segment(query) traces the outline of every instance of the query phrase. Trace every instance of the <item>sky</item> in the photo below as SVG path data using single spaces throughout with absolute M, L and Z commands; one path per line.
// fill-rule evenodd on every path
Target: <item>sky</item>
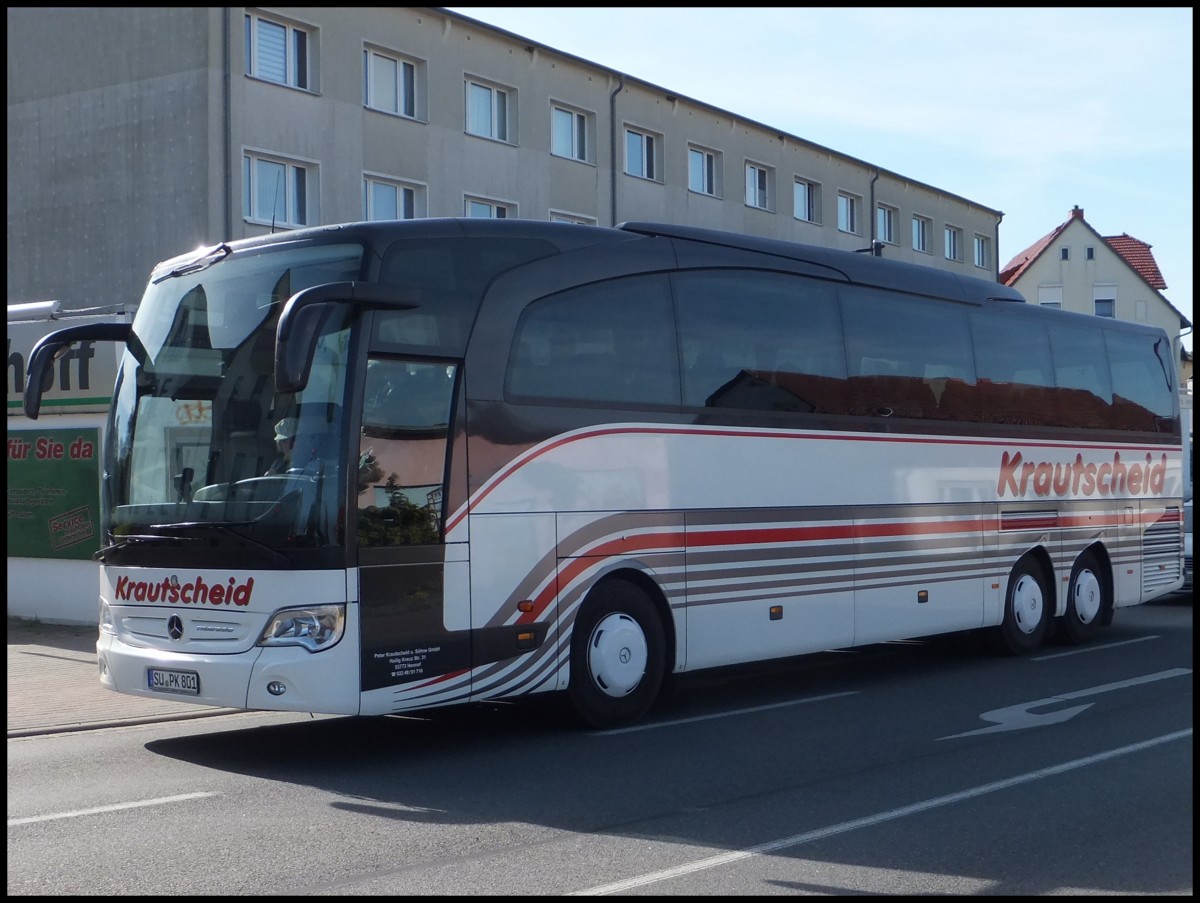
M 1168 287 L 1161 294 L 1193 321 L 1193 12 L 1191 8 L 854 8 L 449 8 L 455 12 L 804 139 L 1003 212 L 997 255 L 1000 267 L 1067 220 L 1074 205 L 1101 236 L 1127 234 L 1149 244 Z M 1182 344 L 1193 349 L 1190 331 Z

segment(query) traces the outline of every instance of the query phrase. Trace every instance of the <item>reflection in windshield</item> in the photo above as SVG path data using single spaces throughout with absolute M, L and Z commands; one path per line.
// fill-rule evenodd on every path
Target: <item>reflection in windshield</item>
M 198 271 L 151 283 L 135 318 L 130 349 L 123 362 L 111 415 L 109 439 L 115 466 L 104 476 L 106 544 L 126 536 L 205 535 L 216 544 L 235 538 L 280 549 L 324 547 L 343 543 L 336 515 L 340 492 L 344 401 L 349 349 L 348 311 L 331 307 L 322 326 L 308 386 L 301 393 L 275 394 L 273 374 L 275 327 L 282 304 L 297 291 L 313 285 L 358 279 L 363 254 L 360 245 L 288 245 L 282 249 L 241 251 Z M 278 455 L 277 425 L 285 421 L 292 425 L 292 466 L 284 473 L 265 475 Z M 200 524 L 221 525 L 221 529 L 199 530 Z

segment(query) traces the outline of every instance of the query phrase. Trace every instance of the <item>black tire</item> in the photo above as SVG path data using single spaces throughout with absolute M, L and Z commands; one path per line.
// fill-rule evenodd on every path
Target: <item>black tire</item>
M 577 714 L 589 726 L 604 729 L 628 725 L 642 718 L 657 698 L 665 672 L 665 642 L 663 625 L 654 604 L 638 586 L 625 580 L 609 579 L 597 584 L 588 594 L 574 623 L 571 644 L 569 694 Z
M 1069 585 L 1065 613 L 1057 623 L 1058 634 L 1067 644 L 1080 645 L 1089 642 L 1094 636 L 1099 625 L 1104 622 L 1105 616 L 1112 603 L 1108 583 L 1098 556 L 1090 550 L 1080 555 L 1074 566 Z
M 1010 576 L 1005 599 L 1003 621 L 993 632 L 994 644 L 1001 653 L 1017 656 L 1026 655 L 1038 648 L 1046 636 L 1051 619 L 1050 602 L 1051 598 L 1044 569 L 1033 557 L 1025 556 L 1016 563 Z

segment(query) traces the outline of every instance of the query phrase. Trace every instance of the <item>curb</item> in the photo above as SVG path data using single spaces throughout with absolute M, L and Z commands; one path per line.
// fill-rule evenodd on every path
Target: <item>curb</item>
M 176 698 L 151 699 L 116 693 L 99 683 L 96 662 L 96 628 L 89 625 L 63 625 L 26 620 L 8 616 L 6 737 L 10 740 L 197 719 L 237 713 L 242 709 L 193 705 Z
M 190 720 L 195 720 L 233 714 L 241 714 L 244 710 L 221 708 L 193 713 L 179 713 L 131 717 L 83 723 L 52 725 L 41 727 L 8 729 L 6 739 L 15 739 L 125 727 Z

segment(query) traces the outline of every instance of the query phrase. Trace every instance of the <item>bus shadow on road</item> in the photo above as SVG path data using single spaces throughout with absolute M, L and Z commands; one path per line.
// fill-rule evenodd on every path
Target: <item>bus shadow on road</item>
M 938 757 L 893 729 L 911 714 L 886 703 L 885 688 L 916 699 L 932 685 L 963 687 L 969 697 L 1004 673 L 1042 687 L 1041 664 L 998 660 L 970 635 L 891 643 L 681 676 L 646 719 L 647 730 L 600 732 L 575 728 L 561 696 L 467 705 L 404 715 L 373 717 L 334 717 L 222 730 L 148 742 L 148 751 L 182 762 L 298 789 L 304 802 L 344 816 L 402 828 L 472 826 L 472 832 L 519 823 L 581 834 L 657 841 L 716 851 L 736 851 L 764 839 L 823 835 L 830 826 L 852 825 L 866 814 L 897 812 L 938 791 L 895 782 L 895 772 L 904 763 L 940 768 Z M 1165 850 L 1154 877 L 1129 872 L 1128 863 L 1085 862 L 1078 871 L 1059 864 L 1049 876 L 1037 860 L 1017 868 L 998 845 L 980 850 L 972 830 L 951 830 L 935 820 L 939 842 L 930 847 L 925 834 L 892 833 L 888 844 L 787 844 L 768 856 L 793 863 L 767 881 L 779 892 L 855 892 L 853 887 L 810 880 L 836 866 L 853 866 L 864 891 L 894 892 L 897 879 L 923 892 L 931 875 L 972 876 L 987 893 L 1052 893 L 1068 888 L 1175 893 L 1190 886 L 1190 856 L 1183 848 Z M 1141 611 L 1139 620 L 1119 618 L 1108 640 L 1124 648 L 1165 619 L 1190 622 L 1190 613 L 1164 603 L 1159 612 Z M 980 773 L 947 784 L 953 791 L 985 780 L 988 741 L 977 741 L 970 752 Z M 1005 830 L 1055 832 L 1057 822 L 1030 824 L 1017 813 L 1001 818 Z M 993 766 L 990 777 L 1010 777 L 1019 766 L 1009 750 Z M 782 703 L 841 693 L 838 700 L 783 708 Z M 972 819 L 982 810 L 966 805 L 950 817 Z M 873 788 L 862 801 L 854 795 L 863 787 Z
M 561 781 L 563 795 L 556 805 L 570 807 L 581 770 L 595 787 L 610 781 L 617 796 L 628 792 L 628 774 L 666 786 L 672 782 L 674 756 L 653 752 L 656 746 L 670 745 L 668 723 L 705 720 L 806 699 L 849 695 L 865 684 L 893 681 L 904 675 L 959 671 L 989 657 L 972 638 L 893 643 L 710 670 L 670 678 L 654 708 L 635 731 L 602 732 L 581 727 L 564 694 L 547 694 L 516 700 L 475 703 L 407 714 L 365 717 L 318 717 L 311 720 L 201 733 L 149 742 L 145 747 L 155 754 L 220 771 L 322 789 L 348 798 L 332 805 L 392 819 L 459 821 L 445 801 L 462 797 L 465 775 L 505 775 L 500 789 L 480 779 L 467 807 L 478 818 L 488 818 L 489 799 L 498 806 L 492 814 L 508 818 L 531 799 L 554 800 L 546 791 Z

